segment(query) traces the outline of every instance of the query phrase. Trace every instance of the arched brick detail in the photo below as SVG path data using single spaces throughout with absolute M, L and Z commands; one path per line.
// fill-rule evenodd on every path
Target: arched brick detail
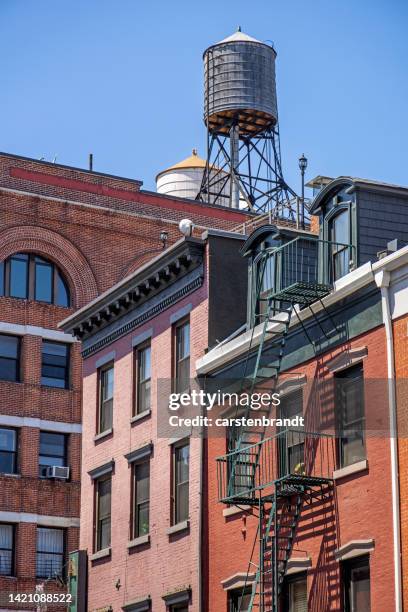
M 72 305 L 77 308 L 81 307 L 93 299 L 98 295 L 97 283 L 88 261 L 78 248 L 61 235 L 48 229 L 34 226 L 10 227 L 0 233 L 0 261 L 4 260 L 11 255 L 18 252 L 35 252 L 54 262 L 60 269 L 64 276 L 70 289 Z

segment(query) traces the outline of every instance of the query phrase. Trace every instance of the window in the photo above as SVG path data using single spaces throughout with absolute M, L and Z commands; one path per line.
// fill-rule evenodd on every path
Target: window
M 150 462 L 147 461 L 142 463 L 135 463 L 133 466 L 133 538 L 137 538 L 149 533 L 149 522 L 150 472 Z
M 47 477 L 47 470 L 49 466 L 58 466 L 60 467 L 67 466 L 66 439 L 66 435 L 63 434 L 40 431 L 40 438 L 39 461 L 39 473 L 40 477 Z
M 0 334 L 0 379 L 10 381 L 18 382 L 20 377 L 20 339 L 15 336 Z
M 42 344 L 42 359 L 41 384 L 44 386 L 63 388 L 67 389 L 69 385 L 69 346 L 67 345 L 55 342 L 43 341 Z
M 287 608 L 288 612 L 308 612 L 307 584 L 307 579 L 305 575 L 287 581 Z
M 173 605 L 169 607 L 170 612 L 188 612 L 188 605 L 182 604 L 178 605 Z
M 298 431 L 296 427 L 284 427 L 280 437 L 280 459 L 281 475 L 304 473 L 305 466 L 304 459 L 304 435 L 303 428 Z M 297 390 L 281 398 L 280 415 L 282 419 L 293 419 L 298 416 L 303 416 L 303 395 L 302 390 Z
M 189 442 L 173 445 L 173 525 L 187 520 L 189 515 Z
M 0 428 L 0 473 L 12 474 L 17 472 L 17 431 L 14 429 L 4 428 Z
M 35 300 L 66 307 L 70 306 L 70 298 L 67 285 L 57 266 L 45 259 L 34 254 L 18 253 L 13 255 L 0 264 L 0 295 L 18 298 Z
M 188 390 L 190 377 L 190 321 L 185 321 L 176 325 L 175 330 L 175 390 L 178 394 Z
M 350 257 L 349 217 L 349 210 L 344 210 L 332 218 L 329 225 L 329 232 L 331 244 L 331 280 L 335 281 L 346 275 L 349 271 Z
M 110 476 L 101 478 L 96 481 L 96 523 L 95 546 L 96 551 L 102 550 L 111 546 L 111 539 L 111 476 Z
M 345 612 L 370 612 L 371 608 L 370 601 L 370 578 L 369 559 L 364 557 L 353 561 L 343 562 L 342 567 L 344 590 L 344 606 Z
M 9 576 L 13 575 L 14 571 L 13 564 L 14 566 L 14 526 L 8 524 L 0 523 L 0 575 Z
M 242 494 L 254 487 L 254 473 L 251 462 L 248 462 L 248 454 L 244 450 L 242 451 L 230 456 L 227 462 L 227 471 L 228 493 L 229 496 Z M 235 427 L 227 427 L 227 452 L 231 453 L 237 449 L 240 433 L 239 428 Z
M 151 348 L 150 344 L 145 344 L 136 348 L 135 353 L 136 390 L 135 407 L 137 415 L 150 409 L 151 395 Z
M 248 612 L 251 598 L 251 593 L 249 589 L 241 590 L 243 589 L 237 589 L 229 592 L 228 597 L 228 612 Z
M 364 396 L 364 385 L 363 368 L 361 364 L 348 368 L 335 374 L 335 386 L 336 416 L 338 424 L 339 446 L 339 457 L 340 467 L 344 467 L 365 459 L 366 458 L 365 441 L 365 419 Z
M 98 433 L 102 433 L 112 428 L 113 410 L 114 375 L 114 368 L 113 363 L 104 367 L 99 370 L 99 405 L 98 428 Z
M 64 531 L 60 529 L 37 527 L 37 541 L 36 576 L 39 578 L 50 578 L 63 575 L 64 557 Z

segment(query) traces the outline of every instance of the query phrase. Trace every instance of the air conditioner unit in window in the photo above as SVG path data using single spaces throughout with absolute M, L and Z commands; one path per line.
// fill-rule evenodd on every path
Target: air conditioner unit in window
M 67 480 L 69 477 L 69 467 L 54 466 L 50 466 L 48 467 L 47 468 L 47 478 L 52 478 L 56 479 Z

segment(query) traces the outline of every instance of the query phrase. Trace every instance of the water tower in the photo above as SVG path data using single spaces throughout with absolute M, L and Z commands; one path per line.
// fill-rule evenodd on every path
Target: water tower
M 274 217 L 294 217 L 296 205 L 292 199 L 297 195 L 284 181 L 281 166 L 275 74 L 275 63 L 276 53 L 273 46 L 259 41 L 239 31 L 207 49 L 203 54 L 205 83 L 204 118 L 207 129 L 207 159 L 200 190 L 197 198 L 205 202 L 220 203 L 219 199 L 227 193 L 228 206 L 238 209 L 244 200 L 250 209 L 261 212 L 271 212 Z

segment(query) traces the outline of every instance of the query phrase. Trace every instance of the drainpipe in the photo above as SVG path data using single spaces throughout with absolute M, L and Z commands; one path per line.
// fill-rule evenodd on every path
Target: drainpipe
M 375 273 L 375 281 L 381 292 L 382 313 L 386 336 L 388 380 L 388 389 L 390 432 L 391 479 L 392 493 L 393 544 L 394 556 L 394 575 L 395 597 L 395 612 L 402 612 L 401 564 L 400 529 L 400 512 L 398 462 L 397 429 L 396 402 L 396 392 L 394 358 L 392 319 L 391 315 L 389 295 L 390 273 L 386 270 Z

